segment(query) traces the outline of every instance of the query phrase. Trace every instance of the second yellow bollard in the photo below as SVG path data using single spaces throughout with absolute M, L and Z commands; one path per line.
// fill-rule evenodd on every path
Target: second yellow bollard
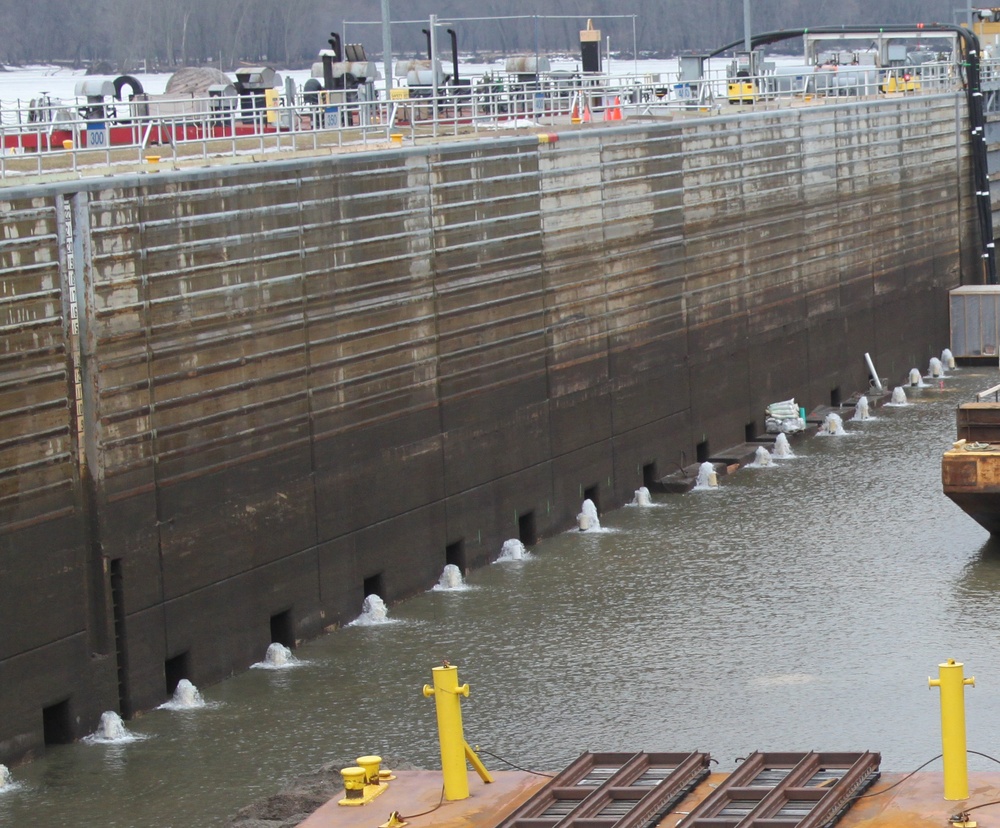
M 940 687 L 943 768 L 944 772 L 944 799 L 958 801 L 968 799 L 968 777 L 964 699 L 964 686 L 975 686 L 975 677 L 963 678 L 963 664 L 951 659 L 939 665 L 939 679 L 928 678 L 928 687 Z
M 469 795 L 468 781 L 464 748 L 465 744 L 462 723 L 459 696 L 469 697 L 469 684 L 458 686 L 457 666 L 446 665 L 432 668 L 433 689 L 425 685 L 423 691 L 425 696 L 434 695 L 439 734 L 442 768 L 446 800 L 466 799 Z
M 375 785 L 379 783 L 381 757 L 376 755 L 366 755 L 356 759 L 357 766 L 363 768 L 365 775 L 364 780 L 366 785 Z
M 434 696 L 435 700 L 439 737 L 445 798 L 450 801 L 465 799 L 469 796 L 468 776 L 466 760 L 470 761 L 484 782 L 488 783 L 493 781 L 488 771 L 464 739 L 459 696 L 469 697 L 469 684 L 458 686 L 457 667 L 446 663 L 442 666 L 432 668 L 434 686 L 424 685 L 423 694 L 427 697 Z

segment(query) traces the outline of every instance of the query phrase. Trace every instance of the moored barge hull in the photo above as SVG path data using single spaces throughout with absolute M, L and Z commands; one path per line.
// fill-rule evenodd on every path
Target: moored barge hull
M 958 440 L 942 457 L 942 485 L 944 493 L 966 513 L 995 537 L 1000 537 L 1000 404 L 993 402 L 975 402 L 960 405 L 957 411 L 957 428 Z

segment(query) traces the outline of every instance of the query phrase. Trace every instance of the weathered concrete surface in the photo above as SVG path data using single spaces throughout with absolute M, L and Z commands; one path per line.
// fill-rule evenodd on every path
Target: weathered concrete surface
M 106 178 L 3 192 L 0 247 L 0 656 L 0 761 L 91 731 L 102 710 L 150 708 L 182 675 L 204 684 L 249 666 L 274 638 L 290 643 L 356 616 L 366 590 L 395 601 L 432 585 L 446 562 L 478 567 L 497 555 L 504 539 L 549 534 L 570 525 L 585 495 L 606 510 L 630 499 L 634 488 L 760 430 L 766 403 L 794 396 L 809 408 L 868 385 L 862 355 L 867 350 L 884 376 L 902 376 L 947 342 L 947 289 L 981 277 L 961 96 L 862 101 L 649 125 L 569 131 L 543 146 L 530 136 L 215 169 Z

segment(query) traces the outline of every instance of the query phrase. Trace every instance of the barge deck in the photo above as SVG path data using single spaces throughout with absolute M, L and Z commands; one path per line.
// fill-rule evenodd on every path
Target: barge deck
M 413 828 L 495 828 L 546 785 L 547 779 L 524 771 L 493 772 L 494 784 L 484 784 L 470 771 L 470 798 L 459 801 L 441 801 L 440 771 L 394 771 L 396 777 L 385 794 L 369 805 L 361 807 L 338 807 L 338 795 L 300 824 L 300 828 L 373 828 L 386 822 L 390 813 L 399 812 Z M 938 828 L 952 824 L 951 817 L 978 805 L 994 803 L 990 809 L 973 810 L 969 817 L 983 826 L 997 823 L 986 820 L 987 815 L 1000 815 L 1000 772 L 969 772 L 969 799 L 964 802 L 950 802 L 943 798 L 943 775 L 939 772 L 921 772 L 916 774 L 886 773 L 861 797 L 857 799 L 837 824 L 840 828 Z M 725 773 L 713 773 L 698 784 L 686 798 L 656 824 L 656 828 L 684 828 L 685 817 L 710 796 L 730 775 Z

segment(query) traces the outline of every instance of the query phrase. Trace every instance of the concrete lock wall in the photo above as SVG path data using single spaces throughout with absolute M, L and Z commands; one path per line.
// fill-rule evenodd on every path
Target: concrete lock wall
M 159 704 L 180 677 L 211 683 L 260 659 L 271 638 L 304 638 L 357 616 L 366 590 L 391 602 L 431 586 L 447 561 L 472 568 L 497 557 L 504 539 L 554 533 L 570 526 L 586 494 L 605 510 L 627 501 L 642 481 L 743 440 L 748 426 L 762 431 L 765 404 L 793 396 L 809 407 L 866 387 L 865 350 L 888 377 L 902 377 L 947 342 L 947 288 L 981 278 L 962 98 L 951 95 L 838 104 L 564 133 L 547 145 L 530 135 L 188 171 L 119 176 L 4 191 L 0 252 L 0 761 L 18 758 L 90 732 L 104 709 L 138 710 Z

